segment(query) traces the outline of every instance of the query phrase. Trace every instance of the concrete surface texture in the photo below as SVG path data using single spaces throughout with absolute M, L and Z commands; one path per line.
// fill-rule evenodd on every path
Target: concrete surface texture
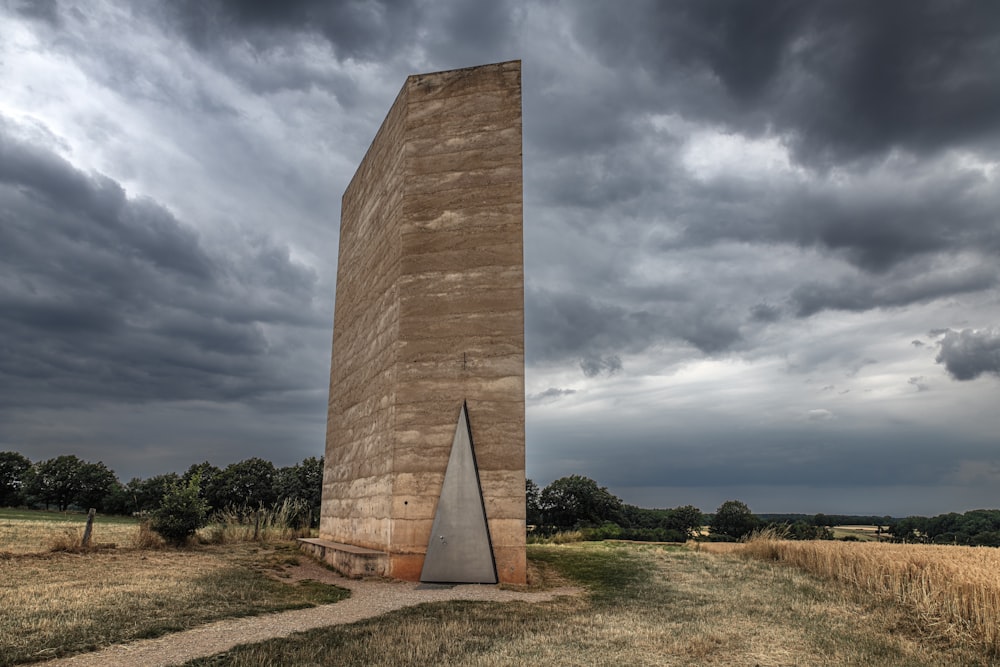
M 390 576 L 411 581 L 419 578 L 462 404 L 466 401 L 499 582 L 525 582 L 523 265 L 520 61 L 408 77 L 343 197 L 320 539 L 388 552 Z

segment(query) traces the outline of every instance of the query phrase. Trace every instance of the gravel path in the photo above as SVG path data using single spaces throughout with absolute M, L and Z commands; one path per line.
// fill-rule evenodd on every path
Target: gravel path
M 46 667 L 105 667 L 142 665 L 148 667 L 176 665 L 198 657 L 213 655 L 241 644 L 253 643 L 315 628 L 349 623 L 377 616 L 394 610 L 427 602 L 454 600 L 544 602 L 559 596 L 580 594 L 580 589 L 567 587 L 542 591 L 516 591 L 481 585 L 459 585 L 452 587 L 424 588 L 415 583 L 378 580 L 354 580 L 341 577 L 310 561 L 288 571 L 292 580 L 311 579 L 351 589 L 351 597 L 334 604 L 258 616 L 224 620 L 154 639 L 143 640 L 42 663 Z

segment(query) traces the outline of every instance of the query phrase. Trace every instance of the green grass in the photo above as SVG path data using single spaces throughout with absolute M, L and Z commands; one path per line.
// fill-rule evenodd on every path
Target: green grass
M 348 625 L 313 630 L 290 637 L 237 647 L 227 652 L 186 663 L 198 667 L 285 665 L 503 665 L 520 664 L 567 665 L 794 665 L 988 665 L 984 657 L 962 647 L 936 646 L 924 640 L 917 622 L 900 608 L 877 601 L 856 598 L 842 588 L 797 571 L 769 563 L 672 547 L 590 543 L 567 546 L 529 546 L 529 560 L 546 581 L 569 580 L 588 589 L 589 595 L 539 604 L 451 602 L 426 604 Z

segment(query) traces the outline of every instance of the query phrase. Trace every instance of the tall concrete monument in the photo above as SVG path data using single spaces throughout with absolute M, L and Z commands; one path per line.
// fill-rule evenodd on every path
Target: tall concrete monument
M 379 574 L 406 580 L 524 583 L 525 579 L 524 354 L 522 203 L 522 137 L 519 60 L 464 69 L 408 77 L 343 196 L 320 537 L 306 546 L 348 574 Z

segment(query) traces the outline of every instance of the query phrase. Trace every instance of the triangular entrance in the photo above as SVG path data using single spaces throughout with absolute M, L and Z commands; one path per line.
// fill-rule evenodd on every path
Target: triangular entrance
M 464 401 L 459 417 L 420 580 L 426 582 L 473 583 L 497 584 L 497 575 L 469 424 L 467 407 Z

